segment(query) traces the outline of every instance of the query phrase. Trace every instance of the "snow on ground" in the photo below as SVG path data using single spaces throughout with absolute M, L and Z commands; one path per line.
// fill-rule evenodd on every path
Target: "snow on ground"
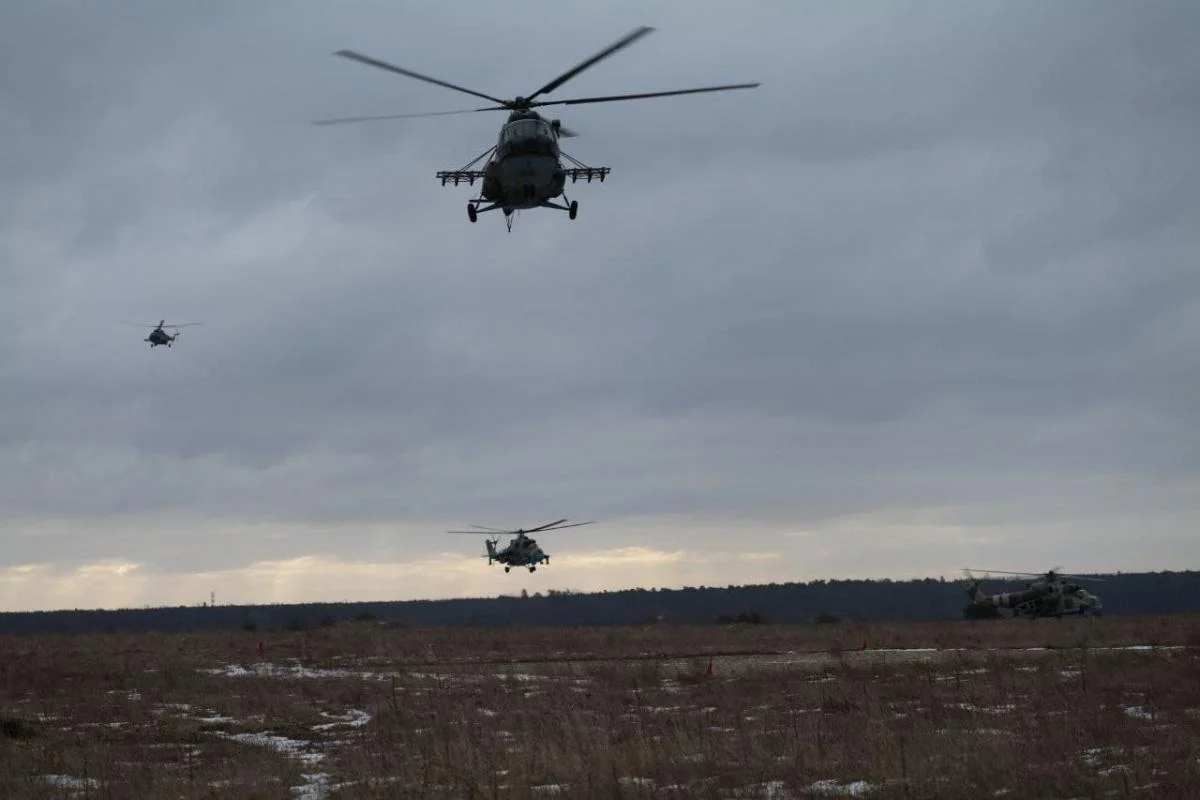
M 100 788 L 100 781 L 93 779 L 86 779 L 60 774 L 48 774 L 39 776 L 41 780 L 54 786 L 62 789 L 83 790 Z

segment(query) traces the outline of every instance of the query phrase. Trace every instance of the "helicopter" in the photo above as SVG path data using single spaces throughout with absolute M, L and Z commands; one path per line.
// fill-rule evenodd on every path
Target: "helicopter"
M 201 325 L 203 323 L 184 323 L 167 326 L 171 328 L 175 331 L 174 335 L 169 334 L 164 330 L 165 320 L 161 320 L 157 325 L 152 324 L 128 322 L 124 324 L 135 325 L 141 327 L 151 327 L 153 329 L 144 341 L 149 342 L 151 348 L 162 345 L 171 347 L 173 342 L 179 337 L 180 333 L 179 328 Z
M 489 566 L 496 562 L 503 564 L 505 573 L 510 572 L 511 567 L 526 566 L 531 574 L 540 563 L 549 564 L 550 557 L 538 545 L 535 539 L 531 538 L 527 534 L 594 524 L 594 521 L 566 524 L 565 518 L 530 529 L 503 530 L 476 525 L 469 526 L 477 530 L 461 531 L 447 531 L 456 534 L 474 534 L 491 536 L 485 541 L 487 553 L 482 557 L 487 557 Z M 501 549 L 497 547 L 501 536 L 514 535 L 508 545 Z
M 1042 574 L 985 570 L 978 571 L 1029 578 L 1025 589 L 1017 592 L 986 595 L 979 589 L 979 580 L 972 575 L 970 568 L 964 569 L 967 580 L 967 592 L 970 602 L 964 612 L 967 616 L 974 611 L 998 610 L 1002 608 L 1011 609 L 1013 617 L 1025 616 L 1031 619 L 1042 617 L 1060 617 L 1068 615 L 1093 616 L 1102 614 L 1102 603 L 1099 597 L 1087 591 L 1074 581 L 1103 582 L 1098 578 L 1091 578 L 1062 574 L 1058 566 Z
M 443 185 L 481 182 L 480 196 L 467 202 L 468 219 L 474 224 L 481 213 L 501 208 L 510 233 L 514 211 L 535 208 L 548 208 L 566 211 L 570 220 L 576 219 L 579 202 L 570 200 L 564 192 L 566 180 L 604 181 L 611 168 L 587 166 L 561 150 L 558 140 L 578 135 L 554 119 L 546 119 L 533 109 L 547 106 L 587 104 L 753 88 L 760 83 L 736 84 L 668 91 L 579 98 L 552 101 L 535 99 L 553 91 L 585 70 L 655 30 L 643 25 L 528 95 L 506 100 L 414 72 L 351 50 L 338 50 L 334 55 L 487 100 L 498 105 L 464 110 L 317 120 L 314 124 L 321 125 L 461 114 L 498 110 L 511 112 L 500 131 L 497 143 L 459 169 L 438 171 L 436 175 Z M 475 166 L 488 158 L 481 170 Z M 561 195 L 563 203 L 554 202 Z

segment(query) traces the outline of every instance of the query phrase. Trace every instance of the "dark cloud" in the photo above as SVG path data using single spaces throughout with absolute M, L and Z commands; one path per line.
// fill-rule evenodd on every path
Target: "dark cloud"
M 654 563 L 681 580 L 720 582 L 830 574 L 927 574 L 986 556 L 1018 569 L 1069 561 L 1073 570 L 1175 565 L 1194 555 L 1197 402 L 1197 158 L 1200 14 L 1187 4 L 895 3 L 859 10 L 776 2 L 731 11 L 668 3 L 649 19 L 632 2 L 562 14 L 560 4 L 407 12 L 382 3 L 125 4 L 120 18 L 87 3 L 15 7 L 0 28 L 0 276 L 0 501 L 14 533 L 4 563 L 76 565 L 123 559 L 145 565 L 132 595 L 151 603 L 170 594 L 159 575 L 254 568 L 241 576 L 311 574 L 349 590 L 367 574 L 343 561 L 437 563 L 475 547 L 436 534 L 464 524 L 517 525 L 569 515 L 604 520 L 603 547 L 637 547 L 609 564 L 592 538 L 561 541 L 595 581 L 617 583 Z M 472 107 L 474 100 L 329 56 L 345 46 L 505 97 L 527 92 L 639 23 L 661 30 L 555 93 L 556 97 L 762 80 L 755 92 L 565 109 L 573 156 L 615 168 L 606 184 L 570 187 L 581 217 L 526 212 L 509 235 L 498 218 L 466 221 L 467 190 L 438 187 L 433 172 L 462 164 L 491 144 L 502 114 L 331 128 L 308 126 L 317 117 Z M 122 320 L 152 321 L 199 321 L 171 351 L 149 350 Z M 66 603 L 74 579 L 33 571 L 21 596 Z M 491 575 L 461 577 L 448 563 L 446 591 L 494 591 Z M 743 550 L 754 557 L 735 568 L 699 557 Z M 305 555 L 342 561 L 297 567 Z

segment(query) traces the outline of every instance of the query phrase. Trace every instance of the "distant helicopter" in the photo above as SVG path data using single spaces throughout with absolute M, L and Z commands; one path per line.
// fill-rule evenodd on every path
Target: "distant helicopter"
M 162 345 L 171 347 L 173 342 L 179 337 L 180 333 L 179 328 L 201 325 L 203 323 L 184 323 L 167 326 L 171 328 L 175 331 L 174 335 L 169 334 L 164 330 L 165 320 L 161 320 L 157 325 L 142 323 L 127 322 L 124 324 L 135 325 L 141 327 L 151 327 L 153 329 L 144 341 L 149 342 L 151 348 Z
M 470 526 L 478 530 L 462 531 L 447 531 L 456 534 L 467 534 L 488 535 L 492 537 L 486 540 L 487 557 L 489 566 L 496 562 L 503 564 L 506 574 L 514 567 L 525 566 L 532 574 L 540 563 L 549 564 L 549 557 L 528 534 L 593 524 L 593 521 L 565 524 L 566 518 L 530 529 L 503 530 L 476 525 Z M 496 549 L 501 537 L 505 535 L 515 535 L 504 549 Z
M 505 100 L 410 71 L 350 50 L 337 50 L 336 55 L 405 76 L 482 98 L 498 104 L 490 107 L 453 111 L 316 120 L 317 125 L 449 115 L 499 110 L 512 112 L 499 133 L 498 143 L 457 170 L 440 171 L 435 175 L 443 184 L 482 181 L 480 196 L 467 204 L 468 217 L 473 224 L 479 213 L 501 208 L 511 233 L 514 210 L 542 207 L 566 211 L 571 221 L 577 217 L 578 203 L 567 199 L 564 190 L 567 177 L 574 183 L 581 179 L 603 181 L 610 171 L 609 167 L 588 167 L 560 150 L 558 139 L 578 135 L 561 125 L 559 119 L 547 120 L 534 111 L 534 107 L 587 104 L 751 88 L 758 87 L 759 83 L 736 84 L 680 90 L 546 101 L 534 100 L 540 95 L 551 92 L 580 73 L 654 30 L 650 27 L 639 27 L 621 39 L 559 76 L 528 96 Z M 491 155 L 482 169 L 472 169 L 476 164 Z M 567 205 L 551 202 L 560 195 Z M 562 159 L 568 160 L 572 166 L 564 167 Z
M 1102 614 L 1102 603 L 1099 597 L 1087 591 L 1080 585 L 1064 580 L 1102 582 L 1100 578 L 1090 578 L 1061 574 L 1056 567 L 1043 574 L 998 571 L 992 570 L 976 570 L 990 573 L 1017 576 L 1034 579 L 1026 583 L 1026 589 L 1018 592 L 986 595 L 979 589 L 979 580 L 972 575 L 970 569 L 964 569 L 968 584 L 967 591 L 970 603 L 964 612 L 967 616 L 972 611 L 1007 608 L 1011 609 L 1013 617 L 1025 616 L 1032 619 L 1042 617 L 1060 617 L 1068 615 L 1092 616 Z

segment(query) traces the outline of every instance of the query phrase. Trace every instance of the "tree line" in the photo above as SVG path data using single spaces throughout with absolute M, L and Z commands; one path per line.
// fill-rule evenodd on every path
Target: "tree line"
M 967 597 L 964 584 L 958 579 L 929 578 L 909 580 L 833 580 L 741 586 L 632 589 L 588 593 L 563 590 L 462 599 L 257 605 L 210 605 L 131 609 L 88 609 L 0 613 L 0 635 L 116 630 L 134 631 L 275 630 L 316 627 L 349 620 L 376 620 L 417 627 L 461 626 L 699 624 L 835 623 L 842 620 L 899 621 L 962 619 Z M 1200 611 L 1200 571 L 1097 574 L 1105 582 L 1087 587 L 1102 598 L 1105 614 L 1162 614 Z M 1025 585 L 1022 581 L 985 580 L 981 587 L 988 593 L 1016 591 Z

